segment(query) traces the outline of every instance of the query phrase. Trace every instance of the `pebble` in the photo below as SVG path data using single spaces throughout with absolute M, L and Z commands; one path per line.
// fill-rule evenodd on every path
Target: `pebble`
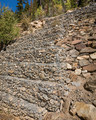
M 80 75 L 81 73 L 81 69 L 76 69 L 75 72 L 76 75 Z
M 82 84 L 81 83 L 80 81 L 76 82 L 72 82 L 72 86 L 73 85 L 77 87 L 78 87 Z
M 67 69 L 72 69 L 72 67 L 68 62 L 67 65 Z

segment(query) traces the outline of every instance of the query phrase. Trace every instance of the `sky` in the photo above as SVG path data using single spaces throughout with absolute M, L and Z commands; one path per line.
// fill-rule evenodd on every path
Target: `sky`
M 10 7 L 8 8 L 10 8 L 15 12 L 17 4 L 17 0 L 0 0 L 2 6 L 5 6 L 3 5 L 8 6 Z M 28 0 L 29 2 L 31 1 L 29 0 Z

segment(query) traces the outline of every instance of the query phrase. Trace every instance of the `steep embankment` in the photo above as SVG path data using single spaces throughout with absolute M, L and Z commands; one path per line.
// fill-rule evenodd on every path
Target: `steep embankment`
M 24 120 L 25 119 L 31 120 L 33 117 L 35 120 L 39 119 L 42 120 L 44 114 L 48 111 L 54 112 L 59 111 L 69 111 L 70 103 L 74 103 L 77 101 L 83 101 L 87 103 L 93 103 L 96 105 L 95 95 L 96 83 L 94 80 L 96 80 L 96 4 L 79 9 L 70 13 L 68 13 L 53 18 L 45 19 L 46 22 L 44 28 L 35 32 L 34 34 L 26 36 L 18 40 L 13 44 L 7 47 L 6 51 L 1 51 L 0 56 L 0 95 L 1 95 L 0 99 L 0 103 L 1 109 L 5 109 L 4 110 L 14 114 L 14 115 L 19 116 Z M 92 93 L 85 90 L 86 89 L 92 91 Z M 71 120 L 74 119 L 69 115 L 68 115 Z M 92 83 L 88 82 L 90 79 Z M 74 118 L 77 120 L 80 118 Z

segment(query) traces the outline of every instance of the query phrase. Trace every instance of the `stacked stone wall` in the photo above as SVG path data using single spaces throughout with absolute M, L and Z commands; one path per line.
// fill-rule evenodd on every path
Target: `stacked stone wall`
M 84 67 L 90 64 L 94 64 L 96 67 L 96 61 L 92 58 L 88 58 L 87 61 L 80 61 L 80 57 L 84 55 L 91 56 L 88 54 L 96 52 L 96 40 L 94 36 L 96 35 L 96 3 L 89 6 L 82 8 L 76 10 L 70 13 L 63 14 L 59 16 L 47 19 L 45 19 L 45 24 L 43 29 L 37 30 L 34 34 L 23 37 L 7 47 L 6 51 L 1 51 L 0 56 L 0 92 L 1 96 L 0 99 L 0 103 L 1 109 L 8 110 L 15 115 L 30 119 L 33 118 L 36 120 L 38 119 L 42 119 L 42 116 L 48 111 L 55 112 L 60 111 L 61 101 L 68 97 L 71 98 L 70 94 L 82 84 L 82 81 L 79 80 L 85 79 L 84 74 L 84 70 L 87 75 L 90 71 L 90 69 L 88 73 L 85 71 L 89 69 Z M 87 49 L 90 47 L 91 51 L 84 52 L 82 48 Z M 90 45 L 88 42 L 89 37 L 92 37 Z M 94 67 L 92 72 L 95 74 L 96 69 Z M 77 96 L 76 99 L 80 100 L 80 96 Z M 71 99 L 76 100 L 75 97 Z M 76 79 L 78 81 L 73 81 Z

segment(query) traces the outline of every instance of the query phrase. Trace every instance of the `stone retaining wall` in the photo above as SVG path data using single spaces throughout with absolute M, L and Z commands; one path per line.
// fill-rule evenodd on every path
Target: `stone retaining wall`
M 95 4 L 73 11 L 73 12 L 58 16 L 53 18 L 45 19 L 46 23 L 43 29 L 37 31 L 32 35 L 25 36 L 7 47 L 6 51 L 1 51 L 0 56 L 0 92 L 1 96 L 0 98 L 1 102 L 0 103 L 1 109 L 8 110 L 12 113 L 17 116 L 21 116 L 21 118 L 25 118 L 29 120 L 33 118 L 36 120 L 42 120 L 43 115 L 48 111 L 54 112 L 56 111 L 60 111 L 61 107 L 62 100 L 68 97 L 73 100 L 82 99 L 77 97 L 72 98 L 72 92 L 78 89 L 82 83 L 82 79 L 86 79 L 86 75 L 83 74 L 95 74 L 96 68 L 96 60 L 92 57 L 92 53 L 96 52 L 96 40 L 94 36 L 96 35 L 96 2 Z M 94 64 L 93 69 L 95 70 L 89 70 L 88 65 Z M 87 56 L 87 60 L 82 60 L 82 55 L 84 58 L 84 54 L 86 58 Z M 91 42 L 88 40 L 90 36 L 92 37 Z M 89 49 L 90 46 L 90 51 Z M 95 57 L 96 59 L 96 54 Z

